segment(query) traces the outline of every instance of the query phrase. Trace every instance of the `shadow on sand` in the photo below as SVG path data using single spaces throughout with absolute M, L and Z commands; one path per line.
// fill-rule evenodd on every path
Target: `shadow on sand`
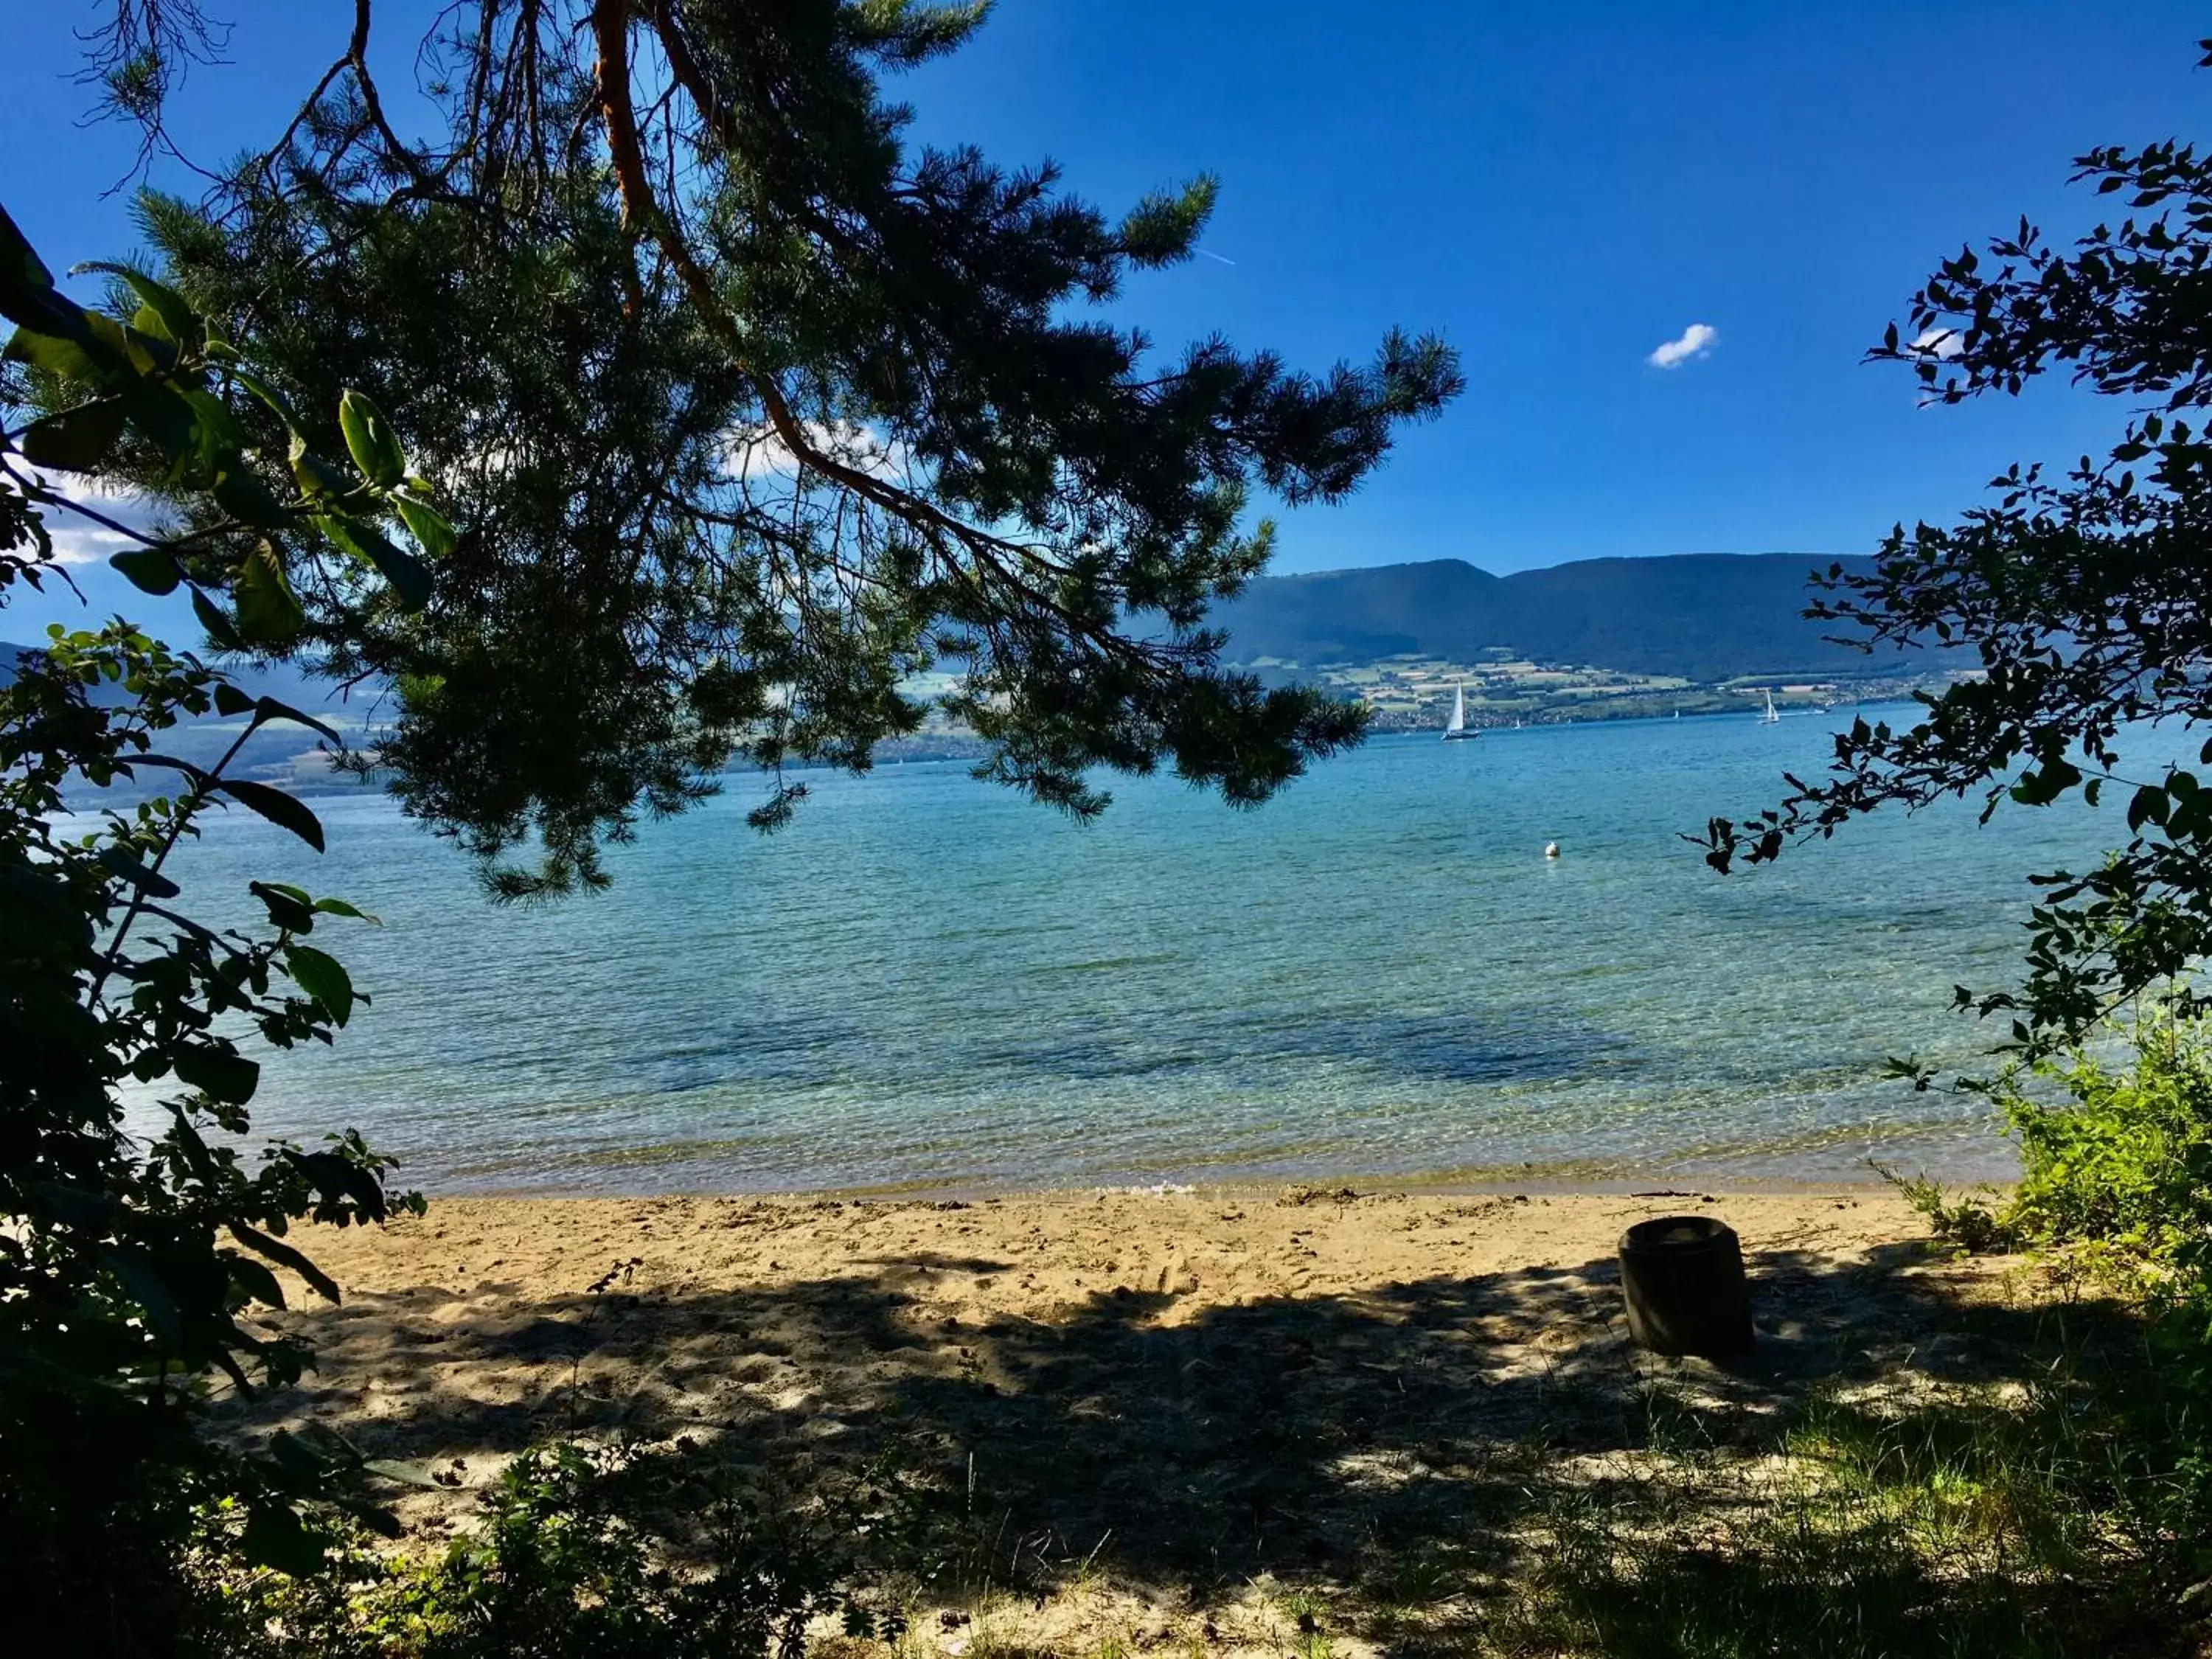
M 1147 1597 L 1200 1607 L 1264 1574 L 1385 1608 L 1468 1591 L 1507 1570 L 1536 1477 L 1571 1470 L 1594 1487 L 1620 1476 L 1620 1461 L 1662 1444 L 1719 1455 L 1766 1448 L 1808 1401 L 1866 1385 L 1916 1388 L 2027 1374 L 2065 1318 L 2072 1341 L 2127 1340 L 2109 1310 L 2040 1307 L 1991 1292 L 1991 1277 L 1932 1262 L 1922 1246 L 1897 1244 L 1850 1262 L 1782 1250 L 1753 1259 L 1760 1342 L 1741 1364 L 1657 1360 L 1627 1344 L 1612 1261 L 1394 1284 L 1353 1295 L 1285 1297 L 1188 1310 L 1172 1293 L 1103 1292 L 1049 1320 L 1001 1316 L 975 1324 L 931 1315 L 909 1285 L 918 1274 L 1001 1270 L 981 1257 L 886 1256 L 849 1275 L 688 1297 L 608 1288 L 522 1306 L 499 1285 L 366 1294 L 307 1322 L 324 1353 L 319 1388 L 257 1407 L 258 1424 L 312 1415 L 340 1427 L 371 1454 L 465 1469 L 478 1485 L 502 1455 L 562 1435 L 639 1443 L 666 1490 L 736 1479 L 774 1502 L 842 1486 L 887 1482 L 902 1493 L 902 1524 L 882 1527 L 874 1567 L 918 1574 L 949 1597 L 995 1589 L 1042 1595 L 1079 1563 Z

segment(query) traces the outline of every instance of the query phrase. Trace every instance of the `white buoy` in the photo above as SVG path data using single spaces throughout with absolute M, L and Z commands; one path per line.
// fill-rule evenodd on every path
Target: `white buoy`
M 1557 842 L 1550 842 L 1545 847 L 1544 856 L 1548 860 L 1557 860 L 1560 855 L 1560 850 Z

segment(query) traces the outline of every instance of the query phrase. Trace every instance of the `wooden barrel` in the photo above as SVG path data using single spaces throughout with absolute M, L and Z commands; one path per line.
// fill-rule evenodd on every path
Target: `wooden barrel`
M 1747 1287 L 1737 1234 L 1715 1218 L 1702 1215 L 1663 1217 L 1637 1223 L 1623 1235 L 1618 1253 L 1631 1334 L 1640 1346 L 1662 1354 L 1720 1357 L 1740 1353 L 1752 1346 L 1753 1336 Z

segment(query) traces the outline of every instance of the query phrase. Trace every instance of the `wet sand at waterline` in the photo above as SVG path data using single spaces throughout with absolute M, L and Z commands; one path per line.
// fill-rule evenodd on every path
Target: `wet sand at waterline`
M 295 1238 L 346 1288 L 343 1307 L 313 1311 L 304 1292 L 283 1322 L 318 1343 L 322 1368 L 255 1420 L 326 1421 L 374 1455 L 417 1460 L 454 1484 L 404 1501 L 417 1537 L 462 1525 L 511 1453 L 555 1437 L 636 1443 L 684 1473 L 735 1476 L 780 1494 L 819 1492 L 893 1468 L 967 1550 L 955 1571 L 912 1589 L 910 1606 L 969 1608 L 928 1628 L 955 1652 L 989 1619 L 1020 1620 L 1022 1643 L 1066 1647 L 1084 1631 L 1149 1646 L 1209 1628 L 1228 1647 L 1281 1647 L 1285 1582 L 1372 1595 L 1376 1577 L 1454 1551 L 1479 1575 L 1478 1538 L 1510 1533 L 1535 1471 L 1605 1468 L 1643 1455 L 1655 1389 L 1698 1413 L 1709 1445 L 1764 1431 L 1813 1389 L 1922 1387 L 1969 1363 L 1960 1307 L 2019 1303 L 2018 1268 L 1932 1252 L 1918 1218 L 1887 1188 L 1779 1194 L 1398 1196 L 1307 1188 L 1238 1194 L 1077 1194 L 973 1200 L 453 1199 L 382 1231 L 304 1230 Z M 1681 1211 L 1721 1215 L 1743 1238 L 1761 1338 L 1743 1363 L 1657 1359 L 1627 1343 L 1613 1253 L 1634 1220 Z

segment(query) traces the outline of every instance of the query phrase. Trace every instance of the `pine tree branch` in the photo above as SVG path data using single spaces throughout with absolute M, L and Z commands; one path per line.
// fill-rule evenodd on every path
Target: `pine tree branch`
M 981 587 L 994 580 L 1009 586 L 1022 602 L 1052 614 L 1067 632 L 1108 655 L 1164 665 L 1170 654 L 1084 621 L 1022 577 L 1018 568 L 1039 562 L 1034 550 L 954 517 L 913 492 L 899 489 L 836 459 L 813 442 L 774 376 L 753 365 L 740 329 L 680 231 L 659 204 L 647 173 L 632 91 L 629 0 L 595 0 L 589 21 L 598 52 L 599 100 L 623 205 L 623 223 L 635 237 L 651 237 L 681 281 L 702 319 L 754 390 L 778 440 L 794 461 L 927 534 L 958 544 L 974 564 L 950 558 L 946 566 L 981 602 L 990 602 Z M 672 75 L 692 98 L 702 119 L 715 127 L 720 109 L 664 5 L 658 5 L 651 26 L 670 64 Z

